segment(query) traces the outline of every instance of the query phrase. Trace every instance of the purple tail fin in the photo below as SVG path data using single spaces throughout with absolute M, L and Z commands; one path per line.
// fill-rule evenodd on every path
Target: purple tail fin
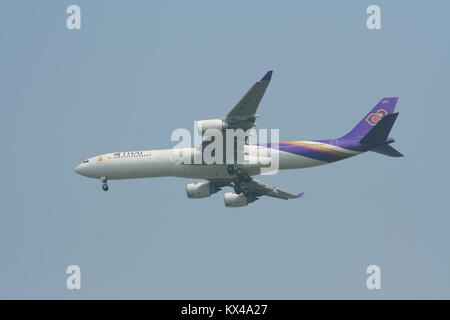
M 363 119 L 349 132 L 341 138 L 346 139 L 360 139 L 366 135 L 378 122 L 380 120 L 385 116 L 393 113 L 398 99 L 398 97 L 389 97 L 387 98 L 383 98 Z

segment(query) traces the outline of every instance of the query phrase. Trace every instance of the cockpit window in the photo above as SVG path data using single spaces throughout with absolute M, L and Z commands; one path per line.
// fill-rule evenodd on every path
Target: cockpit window
M 87 160 L 83 161 L 83 163 L 88 163 L 89 161 L 90 160 Z

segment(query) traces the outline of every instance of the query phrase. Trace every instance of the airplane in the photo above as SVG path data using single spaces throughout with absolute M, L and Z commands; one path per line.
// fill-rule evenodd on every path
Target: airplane
M 264 151 L 272 156 L 278 156 L 278 170 L 304 168 L 322 165 L 345 159 L 370 151 L 392 157 L 402 157 L 402 154 L 390 145 L 395 141 L 389 134 L 399 113 L 393 113 L 399 97 L 388 97 L 380 100 L 370 112 L 351 130 L 346 134 L 336 139 L 296 141 L 261 144 L 250 144 L 246 142 L 244 146 L 244 161 L 240 163 L 204 164 L 192 164 L 175 161 L 174 154 L 178 149 L 153 150 L 107 153 L 90 158 L 84 161 L 73 169 L 80 175 L 101 180 L 103 191 L 109 190 L 107 180 L 159 177 L 166 176 L 199 179 L 204 179 L 205 181 L 188 184 L 186 190 L 188 198 L 202 198 L 209 197 L 225 187 L 232 187 L 235 191 L 224 194 L 225 207 L 240 207 L 248 205 L 263 196 L 267 196 L 286 200 L 303 197 L 304 193 L 292 194 L 254 179 L 253 176 L 261 174 L 264 164 L 247 160 L 249 151 Z M 223 132 L 227 129 L 237 129 L 248 130 L 256 125 L 256 111 L 272 78 L 272 71 L 268 71 L 261 80 L 255 83 L 233 109 L 223 118 L 199 121 L 198 127 L 219 130 Z M 193 154 L 202 151 L 201 146 L 196 146 L 181 151 Z

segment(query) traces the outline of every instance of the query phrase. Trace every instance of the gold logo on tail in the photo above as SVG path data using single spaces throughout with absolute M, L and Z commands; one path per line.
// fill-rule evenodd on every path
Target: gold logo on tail
M 388 114 L 388 112 L 387 111 L 383 109 L 380 109 L 374 113 L 369 114 L 365 119 L 368 123 L 372 126 L 376 125 L 382 118 Z

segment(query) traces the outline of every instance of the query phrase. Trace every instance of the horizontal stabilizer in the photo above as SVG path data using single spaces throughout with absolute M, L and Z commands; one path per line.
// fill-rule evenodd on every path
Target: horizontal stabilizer
M 382 154 L 387 156 L 394 157 L 401 157 L 405 156 L 391 146 L 387 144 L 378 147 L 374 149 L 370 150 L 371 151 Z
M 394 114 L 389 114 L 385 116 L 380 120 L 377 123 L 360 141 L 362 143 L 372 143 L 385 141 L 387 139 L 389 134 L 398 115 L 398 113 L 392 113 Z

